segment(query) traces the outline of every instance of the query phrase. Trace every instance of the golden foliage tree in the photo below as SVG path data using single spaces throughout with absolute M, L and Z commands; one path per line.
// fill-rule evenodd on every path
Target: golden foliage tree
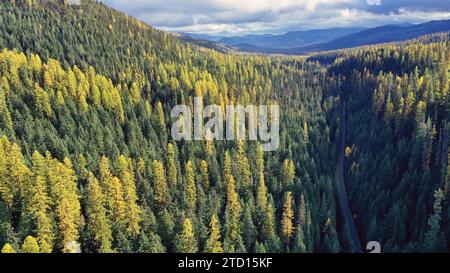
M 6 243 L 1 250 L 1 253 L 5 254 L 9 254 L 16 253 L 16 252 L 12 246 L 8 243 Z
M 275 233 L 276 229 L 275 222 L 275 212 L 273 206 L 271 202 L 269 202 L 267 206 L 267 210 L 265 214 L 265 218 L 263 222 L 262 229 L 262 237 L 265 239 L 271 238 Z
M 173 144 L 169 143 L 167 146 L 167 174 L 168 182 L 171 187 L 175 187 L 177 183 L 177 176 L 176 157 L 175 150 Z
M 227 199 L 225 216 L 226 220 L 225 227 L 225 239 L 224 243 L 226 247 L 227 252 L 234 252 L 239 250 L 242 244 L 240 220 L 241 208 L 238 195 L 235 188 L 235 181 L 233 175 L 227 175 Z
M 39 245 L 38 245 L 37 241 L 34 237 L 30 236 L 27 236 L 25 239 L 23 244 L 21 248 L 21 253 L 40 253 Z
M 110 169 L 110 163 L 108 158 L 104 156 L 103 156 L 100 161 L 99 167 L 100 177 L 100 185 L 103 191 L 105 191 L 107 188 L 108 183 L 109 185 L 111 178 L 112 180 L 112 175 Z
M 117 165 L 120 173 L 120 177 L 123 185 L 125 208 L 127 223 L 127 229 L 130 235 L 134 236 L 139 235 L 140 231 L 140 227 L 141 217 L 142 211 L 137 203 L 138 199 L 136 191 L 135 179 L 133 178 L 135 177 L 132 164 L 131 159 L 126 159 L 123 155 L 119 156 Z
M 41 252 L 46 253 L 51 253 L 53 249 L 55 237 L 54 235 L 53 220 L 50 216 L 49 209 L 51 204 L 47 194 L 47 190 L 46 185 L 47 181 L 41 176 L 37 176 L 35 179 L 35 194 L 30 202 L 35 205 L 35 209 L 33 209 L 33 217 L 36 223 L 36 230 L 37 240 L 40 246 Z
M 63 248 L 63 252 L 70 252 L 69 245 L 76 243 L 79 238 L 79 231 L 81 224 L 81 209 L 77 186 L 77 179 L 73 170 L 71 161 L 67 158 L 65 158 L 64 163 L 60 163 L 55 160 L 52 160 L 48 175 L 50 187 L 50 195 L 54 202 L 56 209 L 55 209 L 58 221 L 58 226 L 61 239 L 61 243 Z
M 163 164 L 161 162 L 154 160 L 152 164 L 154 179 L 154 197 L 155 201 L 158 205 L 163 206 L 165 205 L 167 201 L 168 193 L 167 185 L 165 177 Z
M 292 196 L 291 192 L 287 192 L 286 196 L 286 200 L 284 204 L 282 217 L 281 226 L 283 236 L 285 240 L 286 244 L 289 244 L 293 231 L 293 222 L 292 224 L 293 218 L 293 212 L 291 206 L 291 202 Z
M 207 241 L 206 240 L 205 252 L 208 253 L 223 253 L 223 250 L 222 245 L 220 241 L 220 225 L 215 214 L 213 214 L 209 225 L 210 227 L 210 235 Z
M 289 186 L 293 183 L 295 176 L 295 167 L 293 161 L 291 160 L 286 159 L 283 163 L 282 172 L 282 176 L 283 186 L 285 187 Z
M 185 176 L 186 182 L 186 195 L 188 203 L 189 210 L 193 212 L 194 210 L 195 212 L 197 198 L 196 193 L 195 174 L 192 162 L 188 161 L 186 164 L 186 172 Z
M 208 191 L 210 185 L 209 184 L 209 176 L 208 165 L 206 161 L 202 160 L 201 163 L 201 173 L 203 188 L 206 191 Z
M 10 143 L 6 136 L 1 136 L 0 141 L 0 196 L 5 203 L 10 207 L 12 206 L 15 195 L 23 195 L 31 175 L 31 172 L 24 162 L 24 159 L 19 146 L 15 143 Z
M 125 223 L 126 213 L 126 205 L 123 196 L 123 190 L 122 185 L 118 177 L 112 177 L 109 182 L 107 186 L 107 202 L 110 215 L 112 222 L 121 223 Z
M 225 184 L 225 188 L 227 188 L 230 181 L 232 178 L 234 181 L 234 178 L 232 174 L 232 164 L 231 157 L 229 151 L 226 151 L 225 153 L 223 167 L 223 180 Z M 234 185 L 233 186 L 234 188 Z
M 50 100 L 48 93 L 43 89 L 40 87 L 38 83 L 35 83 L 34 92 L 35 101 L 36 109 L 40 112 L 44 114 L 48 117 L 51 117 L 53 112 L 51 107 Z
M 165 121 L 164 112 L 162 104 L 160 101 L 158 101 L 156 107 L 156 109 L 159 127 L 161 131 L 165 131 L 166 130 L 166 126 Z
M 176 238 L 175 243 L 176 252 L 181 253 L 196 253 L 198 250 L 197 241 L 194 234 L 193 229 L 191 222 L 188 218 L 186 218 L 183 224 L 183 230 L 178 234 Z
M 248 158 L 245 151 L 245 145 L 244 141 L 240 140 L 239 142 L 238 140 L 237 151 L 237 163 L 238 169 L 240 176 L 240 181 L 239 185 L 242 191 L 245 192 L 249 192 L 251 189 L 251 173 L 250 166 L 248 160 Z
M 106 212 L 105 204 L 106 202 L 105 197 L 102 192 L 98 181 L 92 173 L 88 173 L 88 178 L 86 210 L 87 216 L 87 228 L 93 236 L 93 238 L 96 244 L 98 252 L 103 253 L 111 252 L 111 245 L 112 237 L 111 226 L 107 217 Z

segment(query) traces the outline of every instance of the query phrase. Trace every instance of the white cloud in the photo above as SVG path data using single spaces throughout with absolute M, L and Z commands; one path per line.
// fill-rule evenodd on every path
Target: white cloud
M 368 5 L 375 6 L 373 5 L 377 6 L 381 5 L 381 0 L 368 0 L 366 1 Z
M 437 19 L 449 19 L 450 6 L 447 0 L 429 0 L 430 2 L 419 0 L 391 0 L 387 1 L 377 0 L 103 0 L 106 4 L 135 16 L 158 28 L 169 31 L 190 32 L 228 35 L 236 35 L 252 33 L 278 33 L 293 30 L 354 26 L 373 26 L 401 22 L 419 22 Z

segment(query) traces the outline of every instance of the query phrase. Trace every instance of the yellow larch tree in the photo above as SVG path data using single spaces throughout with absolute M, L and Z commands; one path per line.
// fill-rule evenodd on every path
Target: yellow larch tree
M 171 187 L 175 187 L 177 183 L 177 174 L 176 161 L 176 157 L 175 150 L 173 144 L 169 143 L 167 146 L 167 177 L 168 182 Z
M 220 237 L 221 239 L 220 232 L 220 225 L 215 214 L 213 214 L 209 225 L 210 229 L 210 235 L 207 241 L 206 240 L 205 252 L 208 253 L 223 253 L 222 242 L 221 244 Z
M 152 164 L 154 180 L 154 199 L 156 203 L 160 206 L 164 206 L 166 204 L 168 195 L 167 183 L 165 177 L 163 164 L 161 162 L 154 160 Z
M 193 229 L 191 222 L 188 218 L 186 218 L 183 224 L 183 229 L 177 236 L 175 242 L 175 247 L 177 252 L 180 253 L 196 253 L 198 250 L 198 244 L 194 234 Z
M 106 202 L 105 197 L 102 192 L 98 181 L 92 173 L 88 173 L 87 198 L 86 204 L 87 222 L 87 228 L 93 236 L 96 246 L 97 251 L 101 253 L 107 253 L 112 251 L 111 248 L 112 235 L 111 226 L 106 214 L 106 208 L 105 206 Z
M 210 184 L 209 181 L 209 176 L 208 165 L 206 161 L 202 160 L 201 163 L 201 173 L 203 189 L 206 191 L 210 190 L 209 189 Z
M 135 236 L 139 235 L 140 231 L 140 226 L 142 211 L 137 203 L 138 197 L 136 192 L 135 177 L 132 164 L 131 159 L 126 159 L 122 154 L 118 159 L 117 163 L 123 187 L 125 205 L 126 207 L 127 230 L 131 236 Z
M 27 236 L 25 239 L 20 252 L 23 253 L 40 253 L 39 245 L 38 245 L 37 241 L 34 237 L 30 236 Z
M 185 176 L 186 182 L 186 196 L 188 204 L 188 207 L 191 212 L 194 212 L 196 207 L 196 202 L 197 198 L 196 193 L 195 174 L 192 162 L 188 161 L 186 164 L 186 172 Z
M 284 204 L 282 217 L 281 224 L 282 233 L 286 244 L 289 244 L 293 231 L 293 225 L 292 220 L 293 222 L 293 213 L 292 209 L 291 204 L 292 195 L 291 192 L 287 192 L 286 196 L 286 200 Z

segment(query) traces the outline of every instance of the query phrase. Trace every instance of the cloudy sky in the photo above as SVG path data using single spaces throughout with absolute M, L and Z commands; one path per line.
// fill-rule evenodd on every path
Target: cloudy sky
M 114 8 L 125 12 L 144 21 L 157 28 L 169 31 L 199 33 L 221 35 L 234 35 L 272 33 L 282 33 L 287 31 L 337 27 L 371 27 L 387 24 L 410 23 L 418 23 L 431 20 L 450 19 L 450 0 L 101 0 L 106 4 Z

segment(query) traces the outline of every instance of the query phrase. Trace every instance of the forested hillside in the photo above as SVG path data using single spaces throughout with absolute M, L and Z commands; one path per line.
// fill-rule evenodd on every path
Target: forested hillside
M 332 64 L 320 63 L 327 56 L 303 57 L 276 57 L 250 56 L 221 53 L 186 43 L 167 33 L 155 30 L 141 22 L 90 0 L 82 1 L 82 6 L 71 6 L 56 0 L 2 0 L 0 6 L 0 184 L 0 246 L 3 252 L 325 252 L 351 251 L 351 245 L 337 202 L 335 181 L 339 150 L 341 113 L 343 101 L 347 101 L 346 174 L 351 206 L 362 242 L 378 239 L 386 251 L 447 251 L 450 236 L 448 192 L 450 187 L 449 154 L 449 115 L 450 103 L 448 71 L 450 54 L 448 33 L 402 44 L 358 49 L 335 53 Z M 254 141 L 173 141 L 170 135 L 171 120 L 170 111 L 175 104 L 192 104 L 193 96 L 204 96 L 205 104 L 279 104 L 281 109 L 280 146 L 276 152 L 263 152 L 259 143 Z
M 321 84 L 325 71 L 316 64 L 307 64 L 301 59 L 275 59 L 227 55 L 190 46 L 165 33 L 154 30 L 134 19 L 89 1 L 83 3 L 82 8 L 45 1 L 28 5 L 4 3 L 1 7 L 2 26 L 1 31 L 2 59 L 2 132 L 4 136 L 2 184 L 2 221 L 1 244 L 9 243 L 18 251 L 26 235 L 35 237 L 42 251 L 71 251 L 65 248 L 68 242 L 79 241 L 83 252 L 110 251 L 127 252 L 262 251 L 336 251 L 340 249 L 335 227 L 336 219 L 332 181 L 333 169 L 328 167 L 332 161 Z M 173 142 L 169 136 L 170 108 L 177 103 L 189 103 L 193 95 L 202 95 L 207 103 L 227 104 L 252 102 L 256 104 L 276 100 L 285 105 L 282 127 L 281 148 L 276 152 L 263 154 L 256 142 Z M 63 199 L 63 193 L 53 191 L 62 183 L 71 183 L 70 200 Z M 37 212 L 29 206 L 32 198 L 49 200 Z M 44 190 L 33 193 L 26 190 L 39 184 Z M 14 146 L 17 155 L 15 159 L 9 155 Z M 12 170 L 18 163 L 21 167 L 17 172 Z M 37 215 L 46 215 L 44 221 Z
M 442 34 L 399 45 L 385 46 L 345 52 L 330 68 L 331 74 L 343 77 L 342 92 L 347 102 L 348 119 L 347 124 L 347 173 L 349 189 L 359 231 L 364 239 L 381 241 L 385 251 L 446 251 L 449 233 L 450 208 L 447 197 L 450 185 L 449 165 L 450 147 L 450 126 L 449 63 L 450 59 L 449 34 Z

